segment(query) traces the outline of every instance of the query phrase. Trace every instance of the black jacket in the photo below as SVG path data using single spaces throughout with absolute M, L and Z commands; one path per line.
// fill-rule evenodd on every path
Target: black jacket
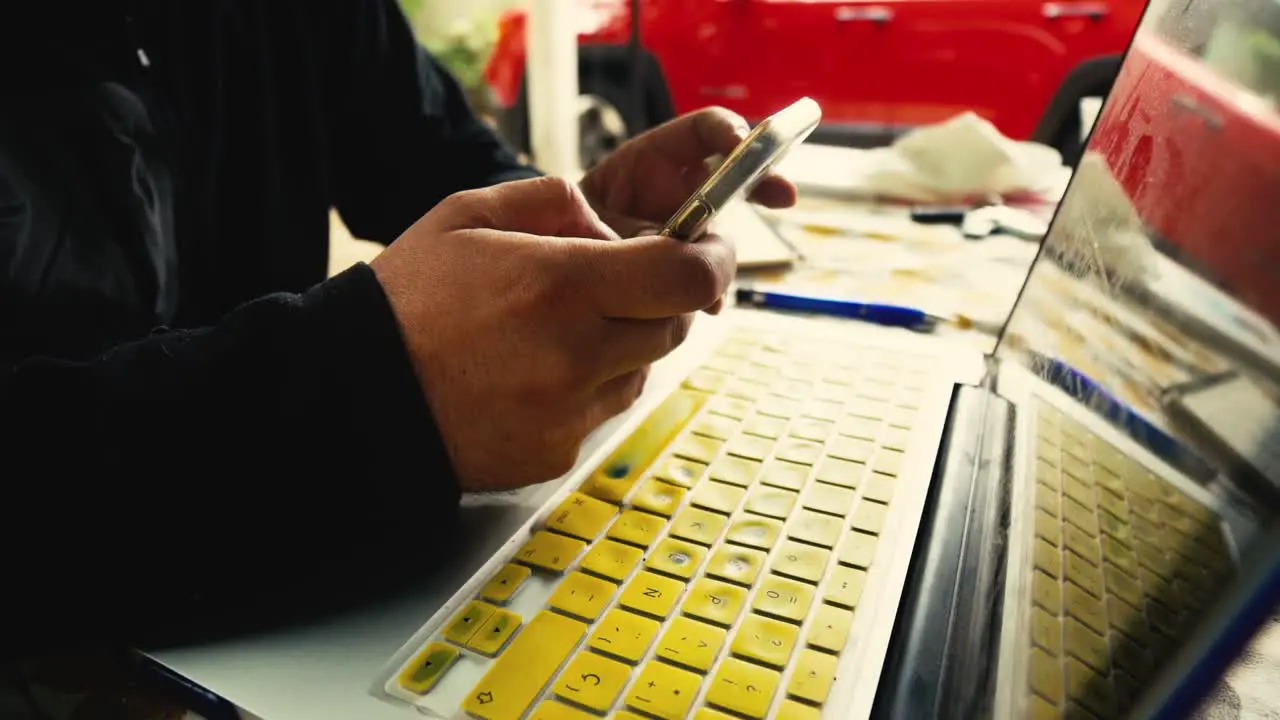
M 381 288 L 366 265 L 326 282 L 329 208 L 336 207 L 355 235 L 387 243 L 449 193 L 532 175 L 470 111 L 456 83 L 416 43 L 394 0 L 215 0 L 196 2 L 102 0 L 94 3 L 29 3 L 0 19 L 0 428 L 6 502 L 0 524 L 9 606 L 0 621 L 0 646 L 9 652 L 71 642 L 160 643 L 294 613 L 300 600 L 342 597 L 380 577 L 418 573 L 431 554 L 415 557 L 454 518 L 459 493 Z

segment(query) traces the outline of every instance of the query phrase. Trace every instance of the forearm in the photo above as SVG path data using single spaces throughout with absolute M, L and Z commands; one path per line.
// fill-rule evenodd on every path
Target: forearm
M 0 424 L 11 475 L 0 539 L 20 611 L 5 614 L 2 647 L 19 650 L 75 642 L 163 643 L 267 620 L 289 602 L 313 606 L 319 588 L 330 594 L 350 589 L 402 546 L 407 535 L 428 543 L 422 532 L 447 525 L 456 513 L 458 491 L 440 440 L 403 350 L 394 318 L 370 269 L 360 266 L 302 296 L 273 296 L 241 307 L 215 328 L 153 336 L 80 364 L 33 359 L 13 368 L 0 383 Z

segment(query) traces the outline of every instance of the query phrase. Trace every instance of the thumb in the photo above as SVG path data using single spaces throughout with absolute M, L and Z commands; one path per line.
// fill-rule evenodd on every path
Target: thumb
M 495 230 L 546 236 L 572 237 L 615 240 L 619 237 L 596 213 L 575 183 L 557 177 L 543 177 L 502 183 L 491 187 L 460 194 L 459 198 L 466 209 L 454 223 L 456 230 L 479 226 Z

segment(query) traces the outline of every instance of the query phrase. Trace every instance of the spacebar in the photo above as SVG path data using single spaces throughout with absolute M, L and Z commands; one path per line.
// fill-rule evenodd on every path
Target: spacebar
M 587 627 L 584 623 L 547 611 L 542 611 L 525 626 L 471 692 L 463 704 L 464 711 L 487 720 L 518 720 L 547 684 L 577 645 L 585 633 Z

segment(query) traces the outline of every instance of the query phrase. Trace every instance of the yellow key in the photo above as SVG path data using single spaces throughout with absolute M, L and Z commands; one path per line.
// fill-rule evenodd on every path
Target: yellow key
M 785 667 L 797 641 L 798 629 L 793 625 L 751 613 L 744 619 L 731 644 L 731 652 L 735 655 L 753 660 L 778 668 Z
M 754 483 L 755 479 L 760 473 L 762 466 L 760 462 L 732 456 L 725 456 L 712 465 L 709 478 L 725 483 L 742 487 L 747 487 Z
M 834 516 L 818 513 L 808 510 L 801 510 L 791 522 L 787 531 L 788 537 L 828 548 L 834 547 L 839 540 L 844 526 L 843 519 Z
M 874 472 L 895 477 L 899 474 L 906 454 L 897 450 L 892 450 L 885 448 L 881 448 L 876 454 L 871 463 L 871 468 Z
M 821 720 L 821 711 L 813 707 L 791 699 L 784 699 L 780 706 L 775 720 Z
M 610 540 L 602 540 L 593 545 L 584 557 L 581 564 L 582 569 L 618 583 L 624 580 L 642 559 L 644 554 L 641 549 Z
M 559 573 L 568 567 L 586 545 L 583 541 L 544 531 L 538 531 L 516 554 L 516 560 L 550 572 Z
M 671 536 L 680 538 L 709 547 L 718 539 L 727 521 L 723 516 L 693 507 L 689 507 L 683 510 L 674 520 L 670 532 Z
M 646 547 L 652 544 L 659 536 L 666 522 L 664 518 L 635 510 L 624 510 L 610 528 L 608 532 L 608 538 L 620 541 Z
M 747 598 L 747 591 L 743 588 L 708 578 L 701 578 L 695 582 L 682 606 L 682 610 L 685 614 L 727 627 L 736 620 Z
M 809 629 L 806 641 L 810 646 L 834 653 L 842 652 L 847 641 L 849 629 L 853 619 L 853 612 L 822 603 L 815 614 L 814 620 Z
M 908 448 L 911 437 L 911 431 L 898 427 L 891 427 L 883 431 L 880 439 L 882 447 L 894 450 L 904 451 Z
M 664 720 L 682 720 L 686 717 L 701 684 L 701 677 L 697 674 L 652 660 L 643 669 L 627 695 L 626 702 L 631 707 Z
M 610 582 L 576 571 L 565 576 L 548 602 L 549 606 L 588 621 L 594 621 L 605 608 L 611 598 L 616 586 Z
M 691 502 L 695 506 L 726 515 L 731 514 L 737 507 L 745 491 L 741 488 L 714 481 L 701 483 L 695 490 Z
M 765 718 L 780 680 L 779 673 L 733 658 L 728 658 L 722 662 L 707 692 L 707 701 L 714 705 L 750 718 L 761 720 Z
M 790 434 L 795 437 L 820 443 L 825 442 L 834 430 L 835 426 L 833 422 L 808 418 L 804 418 L 796 421 L 791 428 Z
M 668 626 L 657 646 L 656 655 L 680 665 L 705 672 L 711 667 L 725 639 L 726 631 L 720 628 L 685 617 L 677 617 Z
M 762 580 L 756 593 L 752 605 L 754 611 L 765 615 L 798 623 L 802 621 L 807 614 L 813 600 L 813 587 L 796 581 L 770 575 Z
M 879 537 L 856 531 L 848 532 L 840 548 L 839 563 L 865 569 L 870 567 L 874 559 L 879 541 Z
M 733 375 L 720 371 L 700 368 L 693 371 L 682 383 L 683 387 L 713 394 L 720 392 L 733 379 Z
M 492 657 L 498 654 L 510 638 L 514 635 L 521 625 L 522 619 L 518 614 L 504 609 L 497 609 L 481 627 L 470 640 L 467 647 L 481 654 Z
M 774 519 L 755 517 L 745 517 L 735 522 L 730 527 L 726 537 L 727 541 L 736 544 L 765 550 L 769 550 L 775 545 L 783 530 L 782 522 Z
M 724 443 L 712 438 L 690 434 L 679 438 L 672 447 L 672 452 L 675 456 L 706 465 L 710 464 L 719 455 Z
M 878 420 L 862 417 L 854 417 L 850 416 L 838 422 L 837 432 L 842 435 L 865 440 L 874 440 L 878 437 L 882 423 Z
M 573 659 L 555 684 L 554 691 L 557 696 L 587 708 L 600 712 L 607 711 L 618 697 L 630 676 L 630 667 L 624 664 L 587 651 L 581 651 Z
M 787 690 L 789 695 L 821 705 L 826 701 L 835 678 L 837 658 L 832 655 L 807 649 L 800 651 Z
M 889 506 L 863 499 L 857 506 L 850 521 L 851 527 L 872 534 L 878 535 L 882 532 Z
M 772 572 L 792 578 L 815 584 L 820 581 L 828 563 L 829 555 L 828 551 L 801 543 L 788 540 L 783 543 L 773 561 Z
M 617 508 L 609 503 L 578 492 L 573 492 L 547 517 L 546 526 L 562 533 L 588 541 L 594 539 L 609 523 L 617 512 Z
M 677 577 L 684 580 L 690 579 L 705 557 L 706 549 L 701 546 L 682 540 L 668 537 L 659 542 L 648 555 L 645 565 L 648 569 Z
M 466 646 L 479 629 L 493 614 L 498 608 L 487 603 L 478 601 L 472 601 L 466 606 L 451 621 L 444 631 L 445 638 L 460 645 Z
M 492 577 L 480 591 L 480 595 L 483 599 L 500 604 L 505 604 L 531 574 L 530 568 L 521 565 L 507 564 Z
M 863 498 L 877 502 L 887 504 L 892 500 L 896 487 L 897 479 L 893 477 L 876 472 L 872 472 L 867 478 L 862 490 Z
M 762 484 L 780 488 L 795 492 L 801 490 L 806 483 L 811 468 L 807 466 L 780 460 L 776 460 L 766 465 L 760 480 Z
M 695 420 L 690 430 L 695 434 L 723 441 L 727 440 L 735 435 L 740 427 L 740 422 L 726 416 L 708 413 Z
M 842 517 L 846 516 L 851 508 L 855 499 L 854 492 L 846 488 L 822 482 L 817 482 L 812 485 L 806 493 L 802 504 L 804 508 Z
M 741 434 L 728 442 L 726 450 L 729 455 L 757 462 L 762 461 L 768 457 L 774 445 L 774 441 L 766 438 L 748 434 Z M 749 423 L 746 431 L 751 429 Z
M 617 608 L 610 610 L 598 624 L 590 639 L 589 644 L 591 648 L 634 664 L 643 657 L 660 629 L 660 622 Z
M 612 720 L 651 720 L 647 717 L 630 711 L 623 710 L 614 712 L 611 716 Z
M 787 438 L 779 443 L 776 454 L 777 459 L 811 466 L 817 463 L 823 456 L 823 444 L 792 438 Z
M 596 716 L 589 713 L 552 700 L 545 700 L 532 713 L 529 720 L 595 720 Z
M 680 505 L 688 490 L 650 477 L 643 481 L 631 498 L 631 503 L 635 508 L 665 517 L 670 517 Z
M 760 486 L 751 491 L 746 501 L 745 508 L 748 512 L 769 517 L 784 519 L 789 515 L 797 499 L 797 493 L 789 491 Z
M 694 720 L 737 720 L 734 717 L 710 708 L 705 707 L 699 709 L 694 716 Z
M 720 396 L 712 399 L 708 412 L 741 421 L 751 415 L 753 406 L 750 402 L 734 397 Z
M 779 418 L 757 415 L 746 422 L 742 432 L 747 434 L 771 440 L 779 439 L 785 432 L 787 427 L 787 421 Z
M 647 571 L 641 571 L 630 582 L 624 590 L 619 602 L 623 607 L 660 618 L 665 618 L 676 603 L 684 586 L 680 581 L 669 578 Z
M 687 488 L 693 487 L 706 473 L 709 465 L 676 457 L 672 457 L 660 462 L 653 474 L 656 478 L 672 484 Z
M 757 410 L 762 414 L 788 419 L 799 415 L 803 408 L 802 404 L 794 400 L 774 395 L 770 395 L 761 399 L 757 406 Z
M 830 444 L 828 452 L 830 456 L 843 460 L 859 463 L 866 463 L 870 458 L 875 446 L 874 442 L 866 440 L 855 439 L 847 436 L 837 436 Z
M 708 563 L 706 572 L 709 576 L 746 586 L 750 586 L 761 571 L 766 557 L 764 553 L 753 549 L 722 546 L 713 555 Z
M 677 390 L 666 398 L 608 457 L 579 488 L 585 494 L 616 504 L 620 503 L 636 482 L 670 442 L 708 400 L 708 395 L 697 391 Z
M 860 462 L 854 462 L 828 457 L 821 461 L 815 476 L 821 482 L 851 489 L 857 489 L 866 471 L 866 466 Z
M 459 656 L 459 650 L 446 643 L 431 643 L 418 654 L 401 672 L 398 677 L 398 684 L 406 690 L 418 695 L 426 695 L 445 672 Z
M 827 602 L 851 609 L 856 608 L 864 588 L 867 574 L 864 570 L 838 565 L 834 570 L 828 582 L 824 599 Z
M 481 680 L 470 692 L 463 702 L 463 710 L 486 720 L 518 720 L 555 674 L 586 632 L 587 626 L 580 622 L 549 611 L 543 611 L 537 614 L 489 668 Z

